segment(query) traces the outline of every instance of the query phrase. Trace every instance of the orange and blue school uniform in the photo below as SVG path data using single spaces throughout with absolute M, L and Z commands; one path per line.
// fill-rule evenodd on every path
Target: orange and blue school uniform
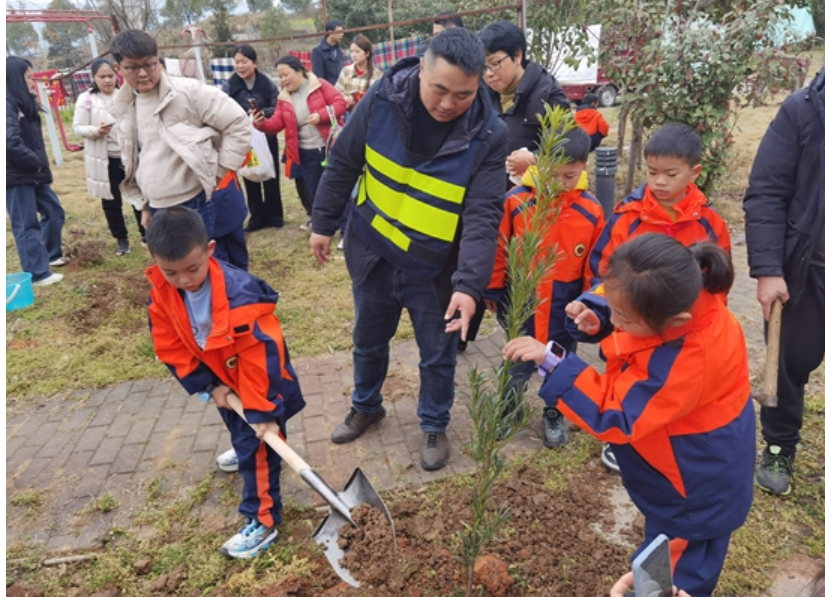
M 591 145 L 590 152 L 594 151 L 608 134 L 610 128 L 608 123 L 596 107 L 588 105 L 578 106 L 575 113 L 576 123 L 591 137 Z
M 278 294 L 264 282 L 248 273 L 211 257 L 208 276 L 211 286 L 212 328 L 203 347 L 198 344 L 184 299 L 184 292 L 168 283 L 157 265 L 150 266 L 145 273 L 152 286 L 148 306 L 150 329 L 156 354 L 190 395 L 201 392 L 212 384 L 228 385 L 242 401 L 245 414 L 250 423 L 277 422 L 285 438 L 286 421 L 302 409 L 305 404 L 296 373 L 292 367 L 279 320 L 275 313 Z M 270 528 L 281 522 L 280 473 L 282 460 L 266 443 L 257 438 L 251 427 L 233 410 L 218 409 L 228 429 L 239 460 L 239 470 L 244 482 L 240 513 Z
M 559 211 L 557 220 L 550 226 L 541 246 L 545 251 L 555 247 L 555 259 L 551 269 L 542 276 L 536 291 L 536 311 L 525 324 L 524 332 L 545 343 L 553 339 L 570 351 L 575 350 L 576 342 L 565 328 L 565 306 L 578 297 L 583 289 L 587 257 L 598 238 L 604 225 L 603 209 L 597 199 L 587 191 L 587 177 L 583 176 L 575 189 L 561 194 L 557 199 Z M 507 262 L 508 245 L 511 238 L 523 237 L 536 213 L 536 193 L 535 184 L 528 170 L 528 175 L 523 178 L 522 185 L 514 188 L 506 196 L 503 218 L 499 228 L 499 245 L 496 255 L 492 276 L 484 297 L 506 306 L 508 289 Z
M 667 328 L 661 336 L 641 338 L 608 327 L 599 346 L 606 359 L 606 371 L 602 375 L 575 355 L 570 355 L 549 375 L 538 393 L 548 405 L 557 407 L 571 422 L 600 440 L 610 442 L 629 495 L 645 517 L 645 541 L 638 553 L 661 532 L 670 537 L 675 584 L 693 597 L 710 596 L 721 572 L 731 532 L 744 524 L 753 500 L 753 463 L 755 459 L 755 414 L 751 399 L 746 344 L 740 325 L 725 305 L 724 295 L 702 292 L 690 311 L 692 318 L 683 327 Z

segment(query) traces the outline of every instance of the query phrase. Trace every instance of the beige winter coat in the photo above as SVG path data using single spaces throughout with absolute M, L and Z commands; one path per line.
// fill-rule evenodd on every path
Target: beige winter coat
M 334 87 L 344 96 L 348 103 L 352 99 L 356 99 L 356 102 L 367 91 L 370 86 L 382 77 L 383 73 L 379 68 L 374 67 L 371 79 L 366 79 L 366 73 L 362 76 L 356 76 L 354 64 L 344 66 Z M 353 94 L 358 94 L 355 98 Z M 353 106 L 349 109 L 355 108 Z
M 252 145 L 248 116 L 237 103 L 217 87 L 203 84 L 194 79 L 170 78 L 163 74 L 159 83 L 160 103 L 150 122 L 141 122 L 140 126 L 155 130 L 171 151 L 175 152 L 196 174 L 209 200 L 220 168 L 225 171 L 240 169 L 246 154 Z M 117 120 L 118 136 L 126 177 L 121 186 L 122 197 L 140 210 L 146 208 L 147 202 L 136 182 L 135 174 L 138 167 L 147 168 L 157 177 L 164 179 L 164 163 L 139 163 L 136 118 L 135 95 L 131 87 L 124 85 L 114 98 L 113 114 Z
M 116 130 L 112 128 L 109 135 L 101 136 L 99 132 L 99 124 L 111 122 L 113 118 L 107 107 L 110 102 L 100 93 L 92 93 L 88 90 L 79 95 L 76 103 L 73 121 L 73 129 L 76 134 L 84 139 L 84 157 L 88 191 L 92 196 L 103 199 L 113 199 L 108 175 L 109 145 L 109 137 L 116 137 Z

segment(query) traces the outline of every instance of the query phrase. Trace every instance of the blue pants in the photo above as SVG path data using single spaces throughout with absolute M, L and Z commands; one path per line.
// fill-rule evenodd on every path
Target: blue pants
M 423 432 L 445 432 L 450 420 L 450 411 L 454 398 L 454 381 L 458 333 L 448 334 L 444 331 L 446 323 L 432 281 L 416 278 L 399 270 L 382 258 L 360 285 L 353 284 L 353 293 L 356 316 L 353 337 L 354 390 L 352 394 L 352 405 L 360 413 L 371 414 L 377 411 L 383 399 L 380 392 L 388 370 L 390 349 L 389 344 L 397 329 L 402 310 L 406 308 L 411 318 L 420 355 L 420 386 L 418 414 Z
M 197 211 L 202 218 L 206 227 L 208 239 L 213 239 L 214 222 L 213 209 L 211 201 L 207 201 L 205 192 L 201 191 L 191 199 L 177 205 L 186 207 Z M 150 207 L 150 211 L 153 215 L 159 209 Z
M 6 204 L 21 265 L 22 270 L 32 274 L 32 281 L 39 281 L 52 275 L 49 263 L 62 257 L 62 231 L 65 219 L 65 213 L 56 195 L 47 184 L 32 184 L 6 188 Z
M 691 541 L 669 536 L 671 557 L 673 568 L 673 583 L 678 589 L 686 591 L 692 597 L 711 597 L 720 576 L 726 556 L 731 535 L 727 534 L 719 537 L 704 541 Z M 644 542 L 633 555 L 634 558 L 662 532 L 646 519 L 645 526 L 645 538 Z
M 231 435 L 231 441 L 238 457 L 238 471 L 243 479 L 242 501 L 238 509 L 242 516 L 256 520 L 268 528 L 280 524 L 282 507 L 280 487 L 281 457 L 263 441 L 257 438 L 254 431 L 233 409 L 217 409 Z M 285 420 L 279 420 L 279 424 L 285 439 L 286 435 Z
M 243 224 L 230 233 L 215 239 L 216 243 L 214 257 L 246 271 L 248 271 L 249 259 L 249 255 L 244 234 Z
M 325 156 L 325 149 L 322 148 L 307 150 L 299 149 L 300 161 L 300 168 L 306 187 L 310 209 L 308 211 L 311 218 L 311 207 L 314 202 L 314 198 L 322 176 L 324 171 L 323 163 Z

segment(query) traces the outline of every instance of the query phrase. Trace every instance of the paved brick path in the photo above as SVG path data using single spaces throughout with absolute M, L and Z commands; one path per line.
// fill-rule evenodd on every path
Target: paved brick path
M 95 390 L 83 390 L 57 397 L 6 420 L 7 548 L 21 542 L 30 547 L 41 546 L 49 553 L 98 547 L 112 528 L 134 528 L 133 518 L 143 507 L 149 485 L 157 479 L 162 489 L 181 498 L 214 470 L 214 457 L 230 447 L 229 435 L 215 409 L 186 394 L 175 381 L 168 379 L 129 382 Z M 488 371 L 499 363 L 502 335 L 498 331 L 473 343 L 459 359 L 457 399 L 449 432 L 453 456 L 447 468 L 434 473 L 423 472 L 418 463 L 422 439 L 417 416 L 417 348 L 412 340 L 393 344 L 391 369 L 384 391 L 389 416 L 354 443 L 334 446 L 327 437 L 348 411 L 352 376 L 350 353 L 339 353 L 295 361 L 308 406 L 288 423 L 289 442 L 332 487 L 340 490 L 354 469 L 360 465 L 380 492 L 402 486 L 418 486 L 435 478 L 470 471 L 473 463 L 459 448 L 469 437 L 470 423 L 463 395 L 472 365 Z M 759 358 L 761 337 L 754 282 L 745 275 L 744 248 L 740 241 L 734 248 L 738 274 L 729 303 L 744 325 L 753 356 Z M 318 506 L 321 502 L 292 471 L 283 474 L 284 496 L 295 503 Z M 200 506 L 202 516 L 233 527 L 238 521 L 234 509 L 212 497 Z M 540 450 L 540 421 L 516 437 L 512 450 Z M 12 505 L 12 498 L 39 491 L 41 506 L 35 516 L 26 504 Z M 119 507 L 105 514 L 91 507 L 97 498 L 111 493 Z M 598 361 L 594 347 L 584 347 L 581 354 L 594 364 Z M 239 494 L 241 484 L 237 475 L 225 475 Z

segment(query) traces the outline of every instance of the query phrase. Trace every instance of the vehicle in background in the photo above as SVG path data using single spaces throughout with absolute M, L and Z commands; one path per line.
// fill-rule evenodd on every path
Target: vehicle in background
M 577 66 L 572 66 L 566 62 L 570 59 L 571 49 L 562 47 L 554 56 L 549 68 L 562 87 L 568 99 L 579 103 L 586 93 L 594 93 L 598 96 L 601 107 L 611 107 L 616 105 L 618 98 L 618 89 L 619 85 L 605 76 L 598 64 L 599 44 L 601 33 L 601 25 L 591 25 L 586 27 L 587 35 L 587 43 L 594 58 L 582 57 Z

